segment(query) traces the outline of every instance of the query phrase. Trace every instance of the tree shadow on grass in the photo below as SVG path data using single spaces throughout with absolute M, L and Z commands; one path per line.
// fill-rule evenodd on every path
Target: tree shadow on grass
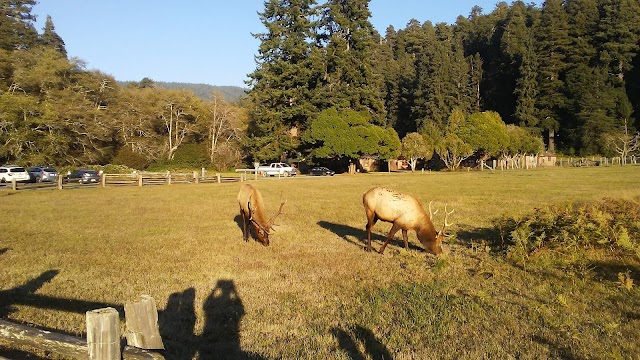
M 0 255 L 2 255 L 10 250 L 10 248 L 0 248 Z
M 566 360 L 575 360 L 579 359 L 569 348 L 560 344 L 555 343 L 551 340 L 545 337 L 538 335 L 534 335 L 532 339 L 534 341 L 537 343 L 548 347 L 553 358 L 557 357 Z
M 365 230 L 352 227 L 347 225 L 334 223 L 325 221 L 318 221 L 317 224 L 323 228 L 332 232 L 346 241 L 361 248 L 366 249 L 367 243 L 367 234 Z M 402 239 L 396 237 L 402 232 L 398 232 L 394 238 L 390 241 L 390 245 L 396 246 L 404 249 L 404 243 Z M 386 237 L 373 231 L 371 235 L 372 245 L 375 241 L 384 242 Z M 412 244 L 410 239 L 408 246 L 412 250 L 424 251 L 422 247 Z
M 456 237 L 462 245 L 470 247 L 477 246 L 484 243 L 485 244 L 493 246 L 499 246 L 503 243 L 502 238 L 498 229 L 491 227 L 476 227 L 464 224 L 457 225 Z
M 339 347 L 347 353 L 350 359 L 357 360 L 364 360 L 368 358 L 374 359 L 387 360 L 392 359 L 391 354 L 381 341 L 376 338 L 372 331 L 359 325 L 357 325 L 351 332 L 353 333 L 353 337 L 349 332 L 337 327 L 332 328 L 332 333 L 338 341 Z M 364 353 L 361 353 L 358 347 L 358 343 L 362 344 L 364 348 Z
M 609 261 L 592 261 L 589 265 L 593 270 L 596 275 L 599 279 L 608 281 L 617 282 L 618 280 L 618 274 L 627 274 L 633 279 L 640 279 L 640 269 L 637 265 L 627 264 L 619 262 Z

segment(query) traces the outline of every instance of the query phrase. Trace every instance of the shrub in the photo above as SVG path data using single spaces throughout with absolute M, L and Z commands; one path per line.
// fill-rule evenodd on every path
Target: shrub
M 566 261 L 572 258 L 580 258 L 577 255 L 593 249 L 612 252 L 617 256 L 633 256 L 640 259 L 640 197 L 633 200 L 613 199 L 606 199 L 596 202 L 577 202 L 537 209 L 532 213 L 521 218 L 503 217 L 495 220 L 494 225 L 501 236 L 501 241 L 493 246 L 506 253 L 508 259 L 523 264 L 537 254 Z
M 148 167 L 150 162 L 144 155 L 133 151 L 127 146 L 120 148 L 111 162 L 115 165 L 122 165 L 130 168 L 142 170 Z

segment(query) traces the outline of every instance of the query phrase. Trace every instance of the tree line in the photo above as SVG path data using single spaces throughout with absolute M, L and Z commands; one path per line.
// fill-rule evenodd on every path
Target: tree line
M 51 17 L 47 18 L 42 33 L 37 32 L 33 24 L 36 18 L 30 13 L 35 0 L 1 0 L 2 15 L 0 19 L 0 163 L 68 165 L 103 164 L 112 163 L 142 169 L 152 165 L 210 166 L 225 169 L 236 166 L 243 161 L 240 140 L 246 127 L 247 113 L 241 106 L 225 101 L 221 93 L 208 94 L 207 100 L 198 96 L 192 91 L 162 88 L 147 78 L 121 86 L 113 77 L 98 71 L 87 71 L 85 62 L 76 58 L 68 58 L 63 39 L 56 33 Z
M 283 160 L 314 162 L 329 160 L 347 161 L 364 156 L 386 159 L 404 155 L 412 164 L 435 155 L 453 170 L 467 158 L 507 157 L 547 150 L 573 155 L 617 155 L 637 149 L 640 123 L 640 4 L 634 0 L 547 0 L 540 7 L 520 1 L 499 3 L 489 14 L 477 6 L 451 24 L 409 21 L 404 29 L 388 28 L 383 36 L 370 25 L 369 0 L 266 0 L 259 16 L 265 31 L 253 35 L 260 40 L 256 69 L 248 75 L 248 95 L 237 103 L 227 103 L 219 93 L 205 99 L 191 91 L 159 88 L 150 78 L 120 86 L 111 75 L 87 70 L 83 60 L 67 57 L 63 39 L 57 33 L 50 17 L 39 34 L 30 11 L 36 0 L 0 0 L 3 15 L 0 20 L 0 161 L 33 164 L 122 164 L 137 168 L 159 165 L 213 166 L 222 169 L 256 161 Z
M 342 158 L 366 155 L 386 158 L 400 151 L 409 159 L 408 143 L 416 145 L 417 135 L 452 168 L 471 153 L 481 157 L 541 151 L 541 145 L 522 136 L 544 139 L 546 149 L 572 155 L 616 155 L 616 138 L 633 146 L 640 116 L 640 55 L 640 4 L 632 0 L 547 0 L 539 7 L 519 1 L 509 4 L 500 1 L 490 14 L 475 6 L 467 17 L 461 16 L 451 25 L 411 19 L 403 30 L 389 27 L 384 35 L 377 33 L 369 21 L 368 0 L 270 0 L 260 14 L 266 32 L 254 35 L 261 41 L 256 71 L 249 75 L 250 151 L 254 158 L 291 158 L 312 156 Z M 397 133 L 398 140 L 352 130 L 359 126 L 351 122 L 350 111 L 359 112 L 368 125 Z M 474 131 L 489 131 L 496 122 L 501 136 L 476 136 L 468 130 L 475 123 Z M 406 138 L 405 144 L 390 152 L 387 144 Z M 369 143 L 358 146 L 361 137 L 369 139 Z M 477 123 L 483 118 L 490 123 Z

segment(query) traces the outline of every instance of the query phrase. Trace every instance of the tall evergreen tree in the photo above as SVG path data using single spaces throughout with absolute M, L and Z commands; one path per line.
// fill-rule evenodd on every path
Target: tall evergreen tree
M 595 38 L 599 41 L 600 59 L 602 64 L 609 67 L 611 73 L 615 75 L 622 84 L 624 80 L 625 73 L 630 70 L 633 59 L 638 52 L 640 45 L 640 3 L 636 0 L 602 0 L 601 9 L 600 13 L 602 14 L 599 24 L 598 32 Z
M 568 100 L 564 92 L 564 78 L 567 67 L 567 62 L 566 58 L 570 44 L 568 19 L 563 4 L 563 0 L 547 0 L 542 4 L 541 20 L 536 30 L 536 46 L 538 57 L 538 76 L 537 80 L 539 92 L 536 100 L 537 114 L 540 119 L 542 128 L 548 132 L 548 147 L 551 152 L 555 150 L 554 137 L 568 105 Z
M 51 16 L 47 16 L 44 28 L 43 29 L 43 33 L 40 37 L 40 42 L 45 46 L 50 47 L 56 50 L 61 53 L 65 57 L 67 57 L 67 53 L 63 39 L 56 33 L 54 25 Z
M 375 43 L 374 38 L 377 34 L 370 22 L 369 0 L 330 0 L 322 7 L 320 43 L 325 45 L 325 64 L 322 87 L 315 94 L 315 99 L 319 107 L 323 109 L 334 107 L 341 109 L 349 108 L 358 111 L 366 111 L 372 115 L 372 119 L 376 124 L 385 125 L 385 113 L 380 74 L 375 73 L 373 58 Z
M 310 100 L 311 96 L 309 87 L 312 79 L 312 67 L 310 63 L 312 31 L 315 0 L 267 0 L 265 4 L 265 9 L 259 16 L 267 32 L 253 35 L 261 41 L 256 60 L 258 64 L 257 69 L 248 76 L 252 79 L 248 83 L 252 88 L 248 95 L 252 121 L 249 126 L 250 150 L 254 159 L 283 159 L 294 151 L 297 142 L 296 133 L 300 128 L 305 126 L 314 110 Z
M 416 64 L 417 78 L 417 95 L 413 111 L 419 122 L 420 129 L 432 120 L 438 127 L 443 128 L 445 123 L 454 108 L 468 113 L 472 106 L 472 101 L 470 89 L 469 63 L 465 57 L 461 39 L 454 36 L 452 28 L 443 23 L 439 23 L 432 33 L 435 37 L 419 56 Z
M 37 4 L 37 0 L 0 0 L 0 48 L 7 50 L 25 49 L 31 47 L 36 44 L 37 38 L 37 32 L 33 24 L 36 19 L 35 15 L 31 14 L 32 7 Z

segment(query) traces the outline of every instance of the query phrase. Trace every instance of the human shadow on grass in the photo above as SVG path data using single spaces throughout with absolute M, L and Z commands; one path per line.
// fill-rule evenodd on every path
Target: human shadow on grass
M 347 225 L 334 223 L 325 221 L 318 221 L 317 224 L 323 228 L 328 230 L 350 243 L 363 248 L 366 249 L 367 243 L 367 234 L 365 230 L 352 227 Z M 390 245 L 396 246 L 404 249 L 404 243 L 402 239 L 397 237 L 401 232 L 400 230 L 390 242 Z M 384 242 L 387 237 L 372 231 L 371 235 L 372 245 L 376 241 Z M 408 245 L 410 250 L 424 251 L 422 247 L 412 244 L 410 240 Z
M 160 332 L 166 347 L 164 354 L 166 359 L 180 359 L 193 358 L 197 355 L 199 359 L 263 359 L 260 355 L 242 350 L 240 342 L 240 322 L 245 313 L 244 306 L 237 292 L 234 282 L 230 280 L 219 280 L 216 285 L 203 304 L 205 319 L 202 334 L 198 335 L 195 332 L 196 316 L 195 311 L 195 288 L 189 288 L 182 292 L 172 294 L 169 298 L 167 306 L 159 315 L 159 322 Z
M 0 255 L 2 255 L 9 251 L 11 249 L 9 248 L 0 248 Z
M 359 325 L 358 325 L 350 332 L 346 331 L 338 327 L 332 328 L 331 332 L 338 341 L 338 346 L 346 352 L 350 359 L 355 360 L 364 360 L 368 358 L 384 360 L 390 360 L 392 357 L 389 351 L 380 340 L 376 338 L 372 331 Z M 358 345 L 359 343 L 363 345 L 365 352 L 363 353 L 360 351 Z

